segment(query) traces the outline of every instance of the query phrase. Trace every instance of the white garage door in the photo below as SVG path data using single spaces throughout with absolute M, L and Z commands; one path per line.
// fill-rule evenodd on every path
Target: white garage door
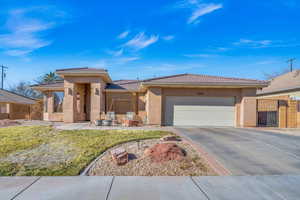
M 166 96 L 165 113 L 165 121 L 166 125 L 185 126 L 234 126 L 235 118 L 235 101 L 234 97 L 204 97 L 182 96 Z

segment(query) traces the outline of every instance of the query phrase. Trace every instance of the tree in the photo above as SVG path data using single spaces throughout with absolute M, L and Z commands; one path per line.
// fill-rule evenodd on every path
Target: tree
M 39 77 L 36 81 L 38 84 L 43 84 L 47 83 L 46 84 L 55 82 L 59 80 L 63 80 L 54 72 L 51 72 L 47 73 Z
M 35 90 L 34 90 L 30 87 L 31 85 L 31 83 L 29 82 L 22 81 L 12 86 L 10 86 L 9 91 L 13 92 L 20 95 L 31 98 L 42 98 L 42 94 L 39 92 Z
M 266 73 L 264 73 L 265 79 L 267 80 L 271 80 L 286 73 L 290 72 L 290 70 L 288 69 L 282 69 L 281 71 Z

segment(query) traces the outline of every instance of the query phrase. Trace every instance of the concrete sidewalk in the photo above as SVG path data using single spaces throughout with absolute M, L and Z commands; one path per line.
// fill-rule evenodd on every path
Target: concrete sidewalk
M 0 177 L 0 200 L 7 200 L 14 199 L 23 200 L 79 200 L 153 200 L 157 199 L 164 200 L 193 200 L 197 199 L 202 200 L 258 200 L 262 199 L 267 200 L 298 200 L 300 196 L 300 176 L 284 175 L 280 176 L 234 176 L 212 177 L 99 177 L 101 176 L 87 177 L 80 176 L 72 177 Z

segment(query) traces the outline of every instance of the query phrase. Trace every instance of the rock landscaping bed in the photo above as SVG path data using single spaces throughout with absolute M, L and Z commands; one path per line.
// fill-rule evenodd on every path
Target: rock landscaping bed
M 105 152 L 99 158 L 91 167 L 87 173 L 90 176 L 195 176 L 216 175 L 201 158 L 198 153 L 189 144 L 184 141 L 164 141 L 160 139 L 152 139 L 136 142 L 130 142 L 120 145 Z M 111 152 L 115 152 L 120 149 L 124 149 L 128 154 L 129 161 L 125 164 L 121 165 L 117 164 L 112 157 Z

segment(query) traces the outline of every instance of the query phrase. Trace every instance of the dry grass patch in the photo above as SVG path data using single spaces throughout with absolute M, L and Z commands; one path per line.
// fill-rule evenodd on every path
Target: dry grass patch
M 17 127 L 0 128 L 0 176 L 11 176 L 16 175 L 35 176 L 72 175 L 77 175 L 94 159 L 106 150 L 116 145 L 126 142 L 158 138 L 170 134 L 169 132 L 162 131 L 140 130 L 68 130 L 62 131 L 56 130 L 49 126 L 19 126 Z

